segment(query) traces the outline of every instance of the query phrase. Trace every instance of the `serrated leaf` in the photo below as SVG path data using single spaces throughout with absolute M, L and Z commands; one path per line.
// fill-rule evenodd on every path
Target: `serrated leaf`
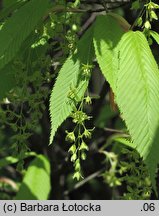
M 47 10 L 49 2 L 49 0 L 44 1 L 42 0 L 32 0 L 27 3 L 14 13 L 5 23 L 1 31 L 0 32 L 0 39 L 1 43 L 0 50 L 0 69 L 1 69 L 13 59 L 21 47 L 21 46 L 23 42 L 35 28 L 41 18 L 43 17 Z
M 122 116 L 125 120 L 133 141 L 131 146 L 137 149 L 140 154 L 144 159 L 149 169 L 150 174 L 153 186 L 155 189 L 155 172 L 159 160 L 156 154 L 155 161 L 153 158 L 154 153 L 157 154 L 157 144 L 156 142 L 158 134 L 156 131 L 159 121 L 159 71 L 146 39 L 142 33 L 128 33 L 124 35 L 121 42 L 120 41 L 122 33 L 118 36 L 119 29 L 117 30 L 117 34 L 114 34 L 113 22 L 109 22 L 110 20 L 109 16 L 105 17 L 100 17 L 96 20 L 94 42 L 97 60 L 102 71 L 105 77 L 114 91 L 118 105 L 119 105 Z M 118 39 L 115 44 L 114 38 Z M 130 38 L 126 36 L 130 34 Z M 101 24 L 105 22 L 105 25 Z M 108 29 L 105 27 L 108 26 Z M 118 27 L 114 29 L 120 28 Z
M 48 158 L 42 155 L 38 155 L 36 159 L 33 160 L 29 166 L 25 175 L 22 183 L 15 199 L 18 200 L 45 200 L 47 199 L 51 188 L 50 183 L 50 164 Z
M 97 17 L 95 24 L 94 35 L 94 40 L 93 38 L 94 44 L 96 57 L 100 68 L 104 76 L 109 83 L 114 92 L 115 91 L 116 85 L 116 74 L 118 65 L 115 57 L 117 54 L 115 50 L 115 48 L 120 40 L 124 32 L 120 26 L 115 18 L 109 15 L 105 16 L 101 16 Z
M 77 94 L 80 99 L 84 94 L 88 84 L 88 80 L 83 80 L 81 77 L 81 70 L 82 64 L 91 64 L 94 53 L 93 50 L 93 37 L 93 31 L 94 27 L 92 26 L 87 31 L 81 39 L 78 44 L 77 53 L 67 59 L 60 71 L 53 89 L 50 99 L 50 108 L 51 126 L 50 145 L 52 142 L 55 134 L 58 128 L 63 122 L 71 113 L 73 109 L 72 104 L 70 104 L 70 99 L 68 98 L 68 94 L 70 91 L 70 87 L 76 88 L 78 89 Z
M 153 158 L 154 149 L 154 141 L 156 133 L 159 123 L 159 70 L 148 44 L 148 43 L 143 33 L 139 32 L 140 31 L 134 32 L 130 31 L 123 36 L 118 46 L 119 52 L 120 53 L 119 60 L 119 66 L 117 76 L 117 81 L 116 100 L 122 114 L 122 117 L 125 121 L 129 131 L 135 147 L 143 158 L 148 167 L 154 187 L 155 172 L 157 165 L 159 161 L 159 156 L 154 161 Z M 156 152 L 159 152 L 159 145 L 155 144 L 156 148 Z
M 127 147 L 134 149 L 133 143 L 128 140 L 128 139 L 121 137 L 115 137 L 114 140 L 115 141 L 125 145 Z

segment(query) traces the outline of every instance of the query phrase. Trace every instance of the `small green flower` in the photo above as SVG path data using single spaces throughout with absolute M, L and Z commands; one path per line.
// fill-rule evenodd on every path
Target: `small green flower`
M 144 25 L 146 29 L 151 29 L 151 25 L 149 21 L 147 20 Z
M 84 152 L 81 153 L 81 158 L 82 160 L 86 160 L 86 153 Z
M 78 96 L 78 92 L 76 87 L 72 85 L 71 84 L 70 89 L 67 96 L 70 100 L 76 101 L 76 102 L 80 100 L 80 98 Z
M 74 144 L 69 148 L 68 152 L 71 152 L 69 153 L 74 154 L 76 151 L 76 145 Z
M 71 162 L 75 162 L 77 158 L 77 154 L 75 152 L 71 157 Z
M 139 27 L 142 26 L 143 21 L 142 18 L 143 17 L 139 17 L 137 20 L 137 24 Z
M 90 130 L 86 129 L 85 129 L 83 134 L 85 137 L 90 139 L 91 138 L 91 134 Z
M 149 3 L 145 5 L 149 10 L 154 9 L 159 9 L 159 5 L 154 3 L 155 2 L 149 2 Z
M 82 74 L 85 78 L 89 78 L 91 74 L 91 71 L 93 67 L 93 65 L 83 64 L 82 65 Z
M 91 98 L 92 97 L 88 96 L 85 98 L 85 102 L 90 105 L 91 104 L 92 104 Z
M 82 142 L 79 149 L 81 152 L 81 150 L 85 150 L 88 151 L 89 149 L 86 143 L 82 140 Z
M 65 139 L 66 141 L 71 142 L 75 142 L 76 137 L 75 136 L 74 132 L 70 132 L 66 131 L 67 135 Z
M 70 116 L 73 118 L 73 122 L 75 123 L 82 124 L 85 120 L 89 120 L 91 118 L 83 112 L 81 111 L 77 111 Z
M 71 99 L 74 99 L 75 97 L 75 92 L 71 90 L 68 92 L 68 93 L 67 97 Z
M 78 158 L 75 162 L 75 169 L 76 171 L 80 171 L 81 169 L 80 160 Z
M 81 173 L 78 171 L 74 173 L 73 178 L 74 180 L 75 178 L 78 182 L 81 178 Z
M 153 19 L 158 20 L 158 18 L 156 14 L 152 9 L 150 12 L 150 18 Z

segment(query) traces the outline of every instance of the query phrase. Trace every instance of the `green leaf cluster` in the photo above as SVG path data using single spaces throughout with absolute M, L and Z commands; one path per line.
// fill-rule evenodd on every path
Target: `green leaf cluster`
M 120 110 L 122 119 L 125 121 L 127 128 L 131 136 L 132 147 L 137 149 L 149 169 L 149 172 L 154 189 L 155 189 L 155 174 L 159 160 L 157 156 L 159 149 L 158 141 L 156 137 L 158 136 L 159 116 L 159 73 L 158 66 L 153 56 L 145 35 L 139 31 L 134 32 L 129 30 L 128 24 L 119 17 L 112 14 L 109 14 L 105 16 L 98 16 L 94 24 L 84 35 L 88 35 L 91 31 L 91 35 L 85 39 L 81 39 L 79 43 L 78 49 L 76 54 L 68 58 L 60 71 L 50 99 L 50 111 L 52 128 L 51 133 L 50 143 L 52 143 L 56 130 L 69 115 L 73 108 L 68 102 L 68 92 L 71 85 L 78 87 L 83 85 L 83 81 L 79 80 L 78 83 L 78 76 L 81 74 L 80 65 L 84 62 L 80 60 L 82 55 L 91 57 L 88 47 L 93 42 L 96 58 L 100 68 L 105 78 L 109 83 L 115 95 L 115 100 Z M 86 86 L 78 93 L 80 96 L 85 93 Z M 155 36 L 153 32 L 152 36 L 157 40 Z M 78 50 L 80 51 L 81 55 L 79 53 Z
M 15 78 L 14 74 L 15 74 L 12 68 L 12 65 L 7 66 L 9 65 L 7 64 L 12 64 L 12 62 L 22 47 L 23 43 L 26 41 L 29 36 L 35 29 L 35 28 L 43 18 L 45 15 L 48 9 L 49 2 L 48 0 L 44 1 L 40 0 L 33 0 L 25 3 L 21 1 L 20 2 L 16 1 L 9 2 L 4 5 L 7 8 L 3 10 L 5 11 L 4 15 L 2 10 L 1 18 L 6 20 L 5 21 L 2 26 L 2 28 L 0 31 L 0 40 L 1 44 L 0 49 L 0 72 L 1 80 L 4 80 L 7 84 L 4 88 L 2 84 L 2 89 L 0 89 L 0 100 L 4 97 L 6 92 L 12 88 L 15 84 L 14 78 Z M 7 9 L 9 10 L 7 13 Z M 8 15 L 10 15 L 9 19 Z

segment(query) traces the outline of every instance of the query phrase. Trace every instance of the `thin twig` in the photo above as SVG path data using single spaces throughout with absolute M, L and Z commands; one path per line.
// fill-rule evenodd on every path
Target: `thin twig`
M 128 3 L 131 1 L 129 0 L 122 0 L 124 1 L 119 0 L 115 0 L 115 2 L 114 2 L 111 0 L 104 0 L 106 4 L 107 3 L 114 4 L 119 3 L 117 4 L 122 3 Z M 100 0 L 90 0 L 86 1 L 82 0 L 80 2 L 83 4 L 102 4 L 98 1 Z
M 131 25 L 130 30 L 134 30 L 133 29 L 135 26 L 138 18 L 143 15 L 145 10 L 145 6 L 144 6 L 139 13 L 133 24 Z
M 96 13 L 92 13 L 91 15 L 86 21 L 83 25 L 78 33 L 79 36 L 83 35 L 83 31 L 84 33 L 87 28 L 88 30 L 88 28 L 94 21 L 97 15 Z
M 75 184 L 74 188 L 68 191 L 68 190 L 64 192 L 64 196 L 65 194 L 66 196 L 73 191 L 76 190 L 81 187 L 88 182 L 93 179 L 100 175 L 103 170 L 103 169 L 100 170 L 90 175 L 83 180 L 79 182 L 76 184 Z
M 118 133 L 124 133 L 124 131 L 123 130 L 119 130 L 110 128 L 107 128 L 107 127 L 103 129 L 106 131 Z
M 15 190 L 17 191 L 18 190 L 17 185 L 13 180 L 6 177 L 0 177 L 0 183 L 3 183 L 9 185 Z
M 100 12 L 104 12 L 105 10 L 105 8 L 104 7 L 96 9 L 88 9 L 88 10 L 76 8 L 67 8 L 67 9 L 63 6 L 59 5 L 61 6 L 56 6 L 51 9 L 50 12 L 51 14 L 52 12 L 57 13 L 68 12 L 75 13 L 87 13 Z M 117 8 L 122 7 L 128 3 L 130 2 L 125 2 L 125 3 L 111 7 L 107 7 L 108 10 L 112 10 Z M 45 16 L 44 21 L 46 18 Z

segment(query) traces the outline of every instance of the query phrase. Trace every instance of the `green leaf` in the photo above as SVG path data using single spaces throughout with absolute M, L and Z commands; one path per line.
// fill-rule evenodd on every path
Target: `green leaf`
M 93 37 L 92 39 L 93 33 L 93 26 L 87 30 L 87 31 L 81 39 L 78 44 L 77 53 L 67 59 L 60 71 L 53 89 L 50 99 L 50 110 L 51 122 L 51 126 L 50 145 L 52 142 L 55 134 L 58 128 L 63 122 L 71 113 L 73 109 L 73 106 L 68 97 L 69 92 L 71 87 L 73 88 L 77 88 L 77 95 L 80 99 L 84 94 L 88 84 L 88 80 L 82 79 L 81 72 L 82 63 L 83 64 L 91 64 L 94 52 L 93 51 L 93 41 L 92 43 Z
M 94 43 L 97 60 L 102 71 L 106 79 L 112 88 L 115 94 L 117 103 L 128 128 L 133 141 L 132 147 L 136 148 L 145 161 L 149 169 L 150 174 L 153 186 L 155 189 L 155 173 L 157 165 L 159 161 L 158 157 L 152 159 L 154 153 L 158 152 L 157 143 L 154 141 L 155 137 L 156 130 L 159 122 L 159 73 L 158 68 L 145 37 L 142 33 L 137 32 L 135 33 L 131 32 L 125 34 L 121 40 L 123 32 L 117 22 L 108 15 L 98 17 L 95 24 L 94 37 Z M 155 39 L 158 39 L 155 34 Z
M 102 72 L 104 76 L 109 83 L 114 92 L 115 91 L 116 85 L 116 74 L 118 65 L 117 64 L 116 59 L 118 58 L 114 57 L 117 55 L 115 49 L 122 36 L 124 32 L 119 24 L 115 18 L 109 15 L 105 16 L 101 16 L 97 17 L 95 24 L 94 35 L 94 44 L 97 61 Z
M 140 2 L 141 1 L 137 0 L 133 2 L 132 5 L 131 9 L 137 10 L 140 9 Z
M 151 30 L 150 33 L 150 34 L 156 42 L 159 46 L 159 34 L 156 32 Z
M 13 59 L 21 47 L 21 46 L 24 41 L 35 28 L 38 23 L 40 20 L 45 14 L 47 10 L 49 2 L 49 0 L 44 1 L 42 0 L 32 0 L 27 3 L 14 13 L 5 23 L 1 31 L 0 32 L 0 39 L 1 43 L 0 50 L 0 69 L 1 69 Z
M 25 175 L 22 183 L 20 187 L 20 189 L 15 198 L 17 200 L 46 200 L 48 197 L 50 190 L 50 165 L 49 161 L 46 157 L 42 155 L 38 155 L 37 158 L 32 161 Z
M 12 64 L 10 64 L 6 66 L 1 70 L 0 71 L 0 102 L 5 96 L 6 98 L 6 93 L 10 90 L 15 86 L 15 80 L 14 76 L 15 70 L 13 66 L 12 68 Z
M 140 31 L 134 32 L 130 31 L 123 36 L 118 46 L 119 54 L 119 65 L 116 79 L 117 85 L 116 96 L 116 100 L 121 112 L 122 117 L 125 121 L 131 136 L 134 146 L 138 151 L 143 158 L 149 169 L 149 170 L 154 187 L 155 172 L 157 165 L 159 161 L 159 157 L 156 157 L 154 161 L 152 154 L 155 152 L 151 150 L 154 148 L 154 141 L 156 133 L 159 123 L 159 72 L 158 67 L 150 49 L 147 41 L 143 33 L 139 32 Z M 159 152 L 159 145 L 155 144 L 156 146 L 156 152 Z
M 101 110 L 100 113 L 95 121 L 95 127 L 103 128 L 109 125 L 109 123 L 110 119 L 111 119 L 116 116 L 116 114 L 111 108 L 109 104 L 104 105 L 102 108 L 101 106 Z
M 23 2 L 20 0 L 21 1 L 17 0 L 3 0 L 3 8 L 5 8 L 5 9 L 18 2 Z
M 125 145 L 125 146 L 130 148 L 134 148 L 133 143 L 128 140 L 128 139 L 121 137 L 115 137 L 113 140 L 120 143 Z
M 158 158 L 159 151 L 159 147 L 158 143 L 159 139 L 159 126 L 156 131 L 154 139 L 151 145 L 151 148 L 148 155 L 147 156 L 145 160 L 147 166 L 149 171 L 152 183 L 152 185 L 156 193 L 157 196 L 156 180 L 157 168 L 156 170 L 158 163 L 159 165 L 159 156 Z
M 26 3 L 27 2 L 15 0 L 4 0 L 3 3 L 3 8 L 0 13 L 0 20 L 3 20 L 9 16 L 10 15 L 14 13 L 12 12 L 16 12 L 14 11 L 20 8 L 20 7 Z
M 120 15 L 115 13 L 109 12 L 110 13 L 106 15 L 110 16 L 115 19 L 122 29 L 122 31 L 123 29 L 125 33 L 126 32 L 131 28 L 131 25 L 126 21 L 128 20 L 126 20 L 121 16 Z
M 2 159 L 0 159 L 0 168 L 3 167 L 7 166 L 7 165 L 16 163 L 20 160 L 19 159 L 18 157 L 11 156 L 7 156 L 9 157 L 6 157 Z M 36 156 L 36 153 L 34 152 L 29 152 L 25 154 L 24 158 L 20 158 L 23 159 L 30 157 L 35 156 Z

